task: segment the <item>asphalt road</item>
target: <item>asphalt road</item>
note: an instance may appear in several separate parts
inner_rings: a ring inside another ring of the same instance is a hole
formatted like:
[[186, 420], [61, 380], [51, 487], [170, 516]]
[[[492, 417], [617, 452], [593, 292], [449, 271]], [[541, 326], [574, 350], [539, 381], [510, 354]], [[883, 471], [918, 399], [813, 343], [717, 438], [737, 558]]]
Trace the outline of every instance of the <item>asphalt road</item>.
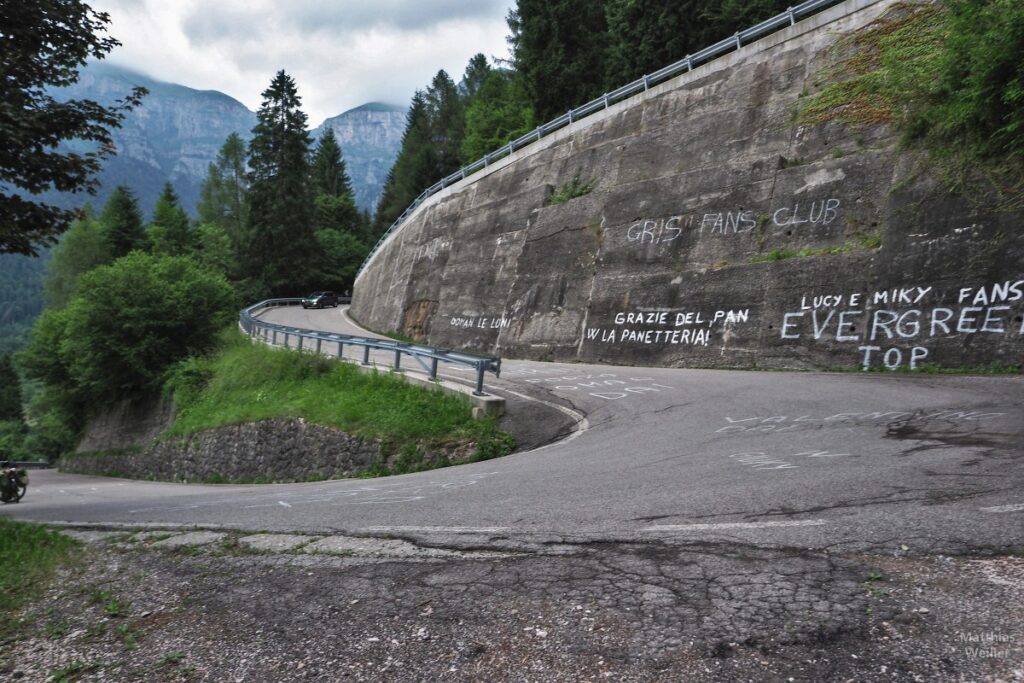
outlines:
[[[525, 412], [570, 425], [554, 444], [492, 461], [382, 479], [263, 486], [179, 485], [35, 472], [25, 500], [1, 511], [20, 519], [55, 522], [222, 526], [251, 530], [331, 532], [409, 537], [471, 545], [484, 542], [553, 543], [586, 540], [708, 540], [832, 550], [898, 547], [926, 553], [1020, 549], [1024, 520], [1024, 384], [1021, 378], [827, 373], [739, 372], [581, 365], [505, 360], [500, 381], [488, 376], [487, 390], [507, 397], [510, 415]], [[342, 310], [277, 309], [268, 318], [299, 327], [355, 333]], [[471, 373], [448, 367], [441, 374], [469, 381]]]

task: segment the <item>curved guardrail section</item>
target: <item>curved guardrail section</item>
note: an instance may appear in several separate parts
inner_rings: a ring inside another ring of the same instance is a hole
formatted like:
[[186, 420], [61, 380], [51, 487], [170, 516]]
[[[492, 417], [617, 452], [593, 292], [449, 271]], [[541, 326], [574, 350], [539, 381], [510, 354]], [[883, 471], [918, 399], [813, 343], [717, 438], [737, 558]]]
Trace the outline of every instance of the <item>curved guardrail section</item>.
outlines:
[[[370, 351], [377, 350], [393, 353], [392, 370], [400, 370], [402, 355], [410, 356], [427, 372], [431, 380], [437, 380], [438, 365], [442, 362], [471, 367], [476, 373], [475, 396], [485, 396], [483, 385], [485, 372], [492, 372], [496, 377], [500, 376], [501, 359], [452, 351], [447, 349], [414, 344], [299, 328], [259, 320], [255, 314], [270, 307], [300, 305], [302, 298], [277, 298], [263, 301], [248, 307], [240, 312], [239, 323], [242, 330], [252, 338], [262, 338], [265, 342], [276, 345], [280, 334], [284, 347], [291, 348], [290, 341], [293, 336], [296, 340], [294, 349], [301, 350], [307, 349], [320, 353], [324, 342], [337, 344], [337, 357], [342, 358], [345, 345], [363, 348], [362, 365], [370, 365]], [[339, 303], [349, 303], [345, 298], [339, 298]]]
[[702, 50], [580, 106], [518, 138], [444, 178], [422, 192], [414, 201], [393, 223], [370, 251], [357, 273], [357, 279], [391, 234], [429, 197], [487, 167], [493, 162], [505, 157], [560, 129], [634, 95], [648, 90], [651, 86], [662, 82], [741, 47], [745, 44], [795, 24], [797, 20], [805, 18], [842, 1], [838, 0], [807, 0], [774, 17], [733, 35]]

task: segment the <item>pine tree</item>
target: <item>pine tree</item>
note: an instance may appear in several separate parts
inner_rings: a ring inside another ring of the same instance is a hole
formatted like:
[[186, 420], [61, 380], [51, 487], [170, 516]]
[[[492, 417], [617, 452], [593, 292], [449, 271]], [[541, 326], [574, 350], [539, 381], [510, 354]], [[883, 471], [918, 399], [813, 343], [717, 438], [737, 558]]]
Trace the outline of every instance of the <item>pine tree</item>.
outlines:
[[385, 183], [374, 220], [374, 236], [381, 235], [417, 196], [434, 182], [437, 165], [437, 154], [432, 141], [431, 124], [424, 93], [416, 90], [406, 117], [406, 125], [399, 153]]
[[21, 384], [10, 354], [0, 355], [0, 422], [8, 421], [21, 423], [23, 419]]
[[471, 58], [465, 70], [462, 81], [459, 85], [459, 93], [469, 102], [474, 98], [492, 70], [486, 58], [482, 53], [478, 53]]
[[785, 0], [605, 0], [608, 26], [608, 49], [605, 57], [606, 89], [611, 90], [681, 59], [737, 32], [784, 11], [790, 3]]
[[353, 196], [353, 191], [340, 146], [332, 129], [329, 127], [324, 130], [319, 140], [313, 157], [312, 168], [312, 180], [313, 190], [316, 195]]
[[235, 244], [241, 241], [247, 217], [247, 199], [248, 181], [246, 173], [246, 150], [244, 141], [236, 132], [228, 136], [220, 150], [216, 162], [209, 165], [207, 178], [202, 183], [198, 208], [200, 222], [215, 224], [223, 228]]
[[486, 154], [525, 134], [535, 127], [534, 116], [526, 95], [521, 76], [517, 73], [502, 69], [494, 69], [488, 75], [475, 96], [470, 100], [465, 117], [465, 134], [462, 146], [462, 164], [467, 165], [476, 161]]
[[127, 186], [119, 185], [113, 191], [104, 207], [100, 220], [104, 227], [104, 233], [112, 258], [118, 258], [138, 249], [145, 249], [148, 245], [141, 214], [134, 194]]
[[605, 14], [605, 0], [517, 0], [516, 7], [507, 17], [515, 68], [523, 77], [526, 90], [538, 118], [543, 121], [550, 120], [598, 96], [603, 92], [604, 74], [604, 56], [607, 40], [607, 24]]
[[357, 208], [340, 147], [332, 130], [327, 127], [319, 140], [313, 157], [311, 179], [313, 189], [315, 193], [315, 221], [318, 252], [321, 256], [317, 285], [343, 292], [350, 289], [357, 269], [366, 255], [367, 247], [362, 241], [361, 216]]
[[309, 150], [311, 141], [306, 129], [307, 117], [300, 109], [301, 102], [294, 80], [282, 70], [277, 73], [267, 90], [262, 93], [263, 102], [257, 114], [258, 119], [249, 146], [249, 214], [241, 266], [243, 275], [252, 283], [252, 291], [277, 295], [303, 293], [311, 284], [310, 265], [316, 263], [316, 244], [313, 227], [312, 198], [309, 186]]
[[167, 182], [155, 206], [153, 220], [148, 231], [148, 236], [152, 246], [152, 252], [156, 255], [164, 255], [179, 256], [187, 254], [191, 249], [192, 236], [188, 217], [179, 204], [178, 198], [171, 184]]
[[433, 79], [425, 94], [425, 100], [430, 129], [430, 143], [434, 148], [436, 155], [436, 167], [424, 188], [457, 170], [460, 168], [461, 148], [464, 135], [464, 103], [454, 82], [445, 70], [440, 70]]

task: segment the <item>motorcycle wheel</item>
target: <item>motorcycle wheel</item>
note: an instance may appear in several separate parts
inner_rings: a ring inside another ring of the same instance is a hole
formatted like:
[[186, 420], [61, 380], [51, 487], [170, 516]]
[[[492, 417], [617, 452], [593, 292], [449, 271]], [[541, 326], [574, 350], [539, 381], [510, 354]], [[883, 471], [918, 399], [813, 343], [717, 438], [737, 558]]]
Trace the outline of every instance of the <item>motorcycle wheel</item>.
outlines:
[[13, 502], [19, 502], [24, 496], [27, 490], [27, 485], [23, 486], [19, 485], [13, 498]]

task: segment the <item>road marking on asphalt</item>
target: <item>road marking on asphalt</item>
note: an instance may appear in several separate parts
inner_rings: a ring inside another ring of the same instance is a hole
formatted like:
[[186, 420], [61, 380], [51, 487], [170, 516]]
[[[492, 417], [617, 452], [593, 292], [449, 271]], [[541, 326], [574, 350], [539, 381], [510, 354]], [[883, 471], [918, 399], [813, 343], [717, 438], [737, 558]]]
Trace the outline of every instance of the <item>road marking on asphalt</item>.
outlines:
[[287, 508], [291, 508], [293, 506], [292, 505], [286, 502], [280, 500], [278, 501], [277, 501], [279, 505]]
[[1000, 506], [986, 507], [980, 508], [981, 511], [991, 513], [1003, 513], [1024, 511], [1024, 503], [1014, 504]]
[[572, 441], [580, 436], [590, 428], [589, 421], [585, 414], [557, 404], [528, 396], [510, 389], [504, 388], [503, 391], [518, 397], [524, 400], [537, 402], [559, 411], [576, 421], [576, 429], [564, 439], [536, 448], [528, 452], [536, 452], [554, 446], [564, 445]]
[[361, 531], [380, 533], [380, 532], [413, 533], [415, 532], [465, 534], [490, 533], [496, 533], [510, 530], [510, 527], [454, 527], [432, 526], [377, 526], [373, 527], [366, 527]]
[[790, 521], [739, 522], [714, 523], [679, 525], [658, 525], [641, 529], [642, 532], [669, 532], [692, 531], [707, 531], [737, 529], [755, 529], [764, 528], [818, 526], [826, 524], [826, 520], [794, 520]]

